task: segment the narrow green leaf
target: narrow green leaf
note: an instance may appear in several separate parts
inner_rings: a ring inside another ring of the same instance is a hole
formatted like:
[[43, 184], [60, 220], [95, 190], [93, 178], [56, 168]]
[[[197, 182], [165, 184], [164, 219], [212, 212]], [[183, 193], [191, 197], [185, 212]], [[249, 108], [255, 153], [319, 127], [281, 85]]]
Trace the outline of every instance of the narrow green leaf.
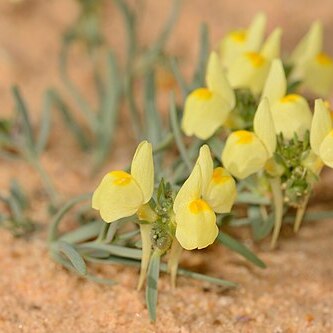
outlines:
[[78, 243], [92, 239], [98, 236], [100, 230], [101, 222], [99, 219], [98, 221], [94, 221], [84, 225], [76, 229], [61, 236], [59, 239], [68, 243]]
[[144, 92], [144, 103], [145, 105], [144, 110], [147, 138], [153, 145], [154, 147], [158, 145], [161, 140], [162, 130], [161, 121], [160, 116], [157, 110], [156, 102], [155, 75], [154, 70], [149, 70], [151, 71], [147, 72], [144, 78], [144, 83], [145, 87]]
[[195, 88], [202, 87], [205, 85], [206, 68], [210, 49], [209, 40], [209, 36], [208, 27], [206, 23], [202, 23], [200, 27], [200, 34], [199, 43], [200, 47], [198, 55], [198, 60], [195, 72], [192, 81], [191, 90], [194, 90]]
[[207, 143], [211, 149], [215, 157], [221, 162], [221, 155], [224, 147], [224, 143], [222, 140], [215, 136], [214, 136], [210, 138]]
[[34, 143], [33, 130], [31, 124], [28, 110], [26, 105], [17, 86], [13, 86], [12, 88], [12, 92], [14, 99], [17, 111], [20, 116], [22, 121], [22, 125], [28, 150], [33, 153], [35, 152]]
[[156, 251], [152, 254], [150, 261], [147, 274], [146, 298], [146, 302], [150, 319], [153, 322], [157, 321], [156, 320], [156, 311], [158, 296], [158, 282], [160, 270], [160, 253]]
[[238, 193], [236, 200], [236, 203], [254, 204], [261, 205], [270, 205], [271, 203], [271, 201], [266, 197], [265, 197], [255, 194], [248, 192], [244, 192], [242, 193]]
[[236, 252], [251, 262], [255, 265], [261, 268], [266, 268], [266, 266], [264, 262], [260, 259], [244, 245], [240, 243], [230, 236], [224, 233], [220, 232], [218, 235], [217, 240], [222, 244], [232, 250]]
[[66, 126], [68, 127], [80, 146], [82, 150], [86, 151], [89, 147], [90, 145], [84, 131], [80, 126], [78, 122], [74, 117], [67, 106], [60, 97], [58, 93], [54, 90], [50, 91], [50, 93], [52, 97], [52, 100], [55, 106], [57, 111], [60, 112], [61, 115]]
[[176, 107], [176, 105], [174, 93], [170, 93], [170, 113], [171, 125], [172, 129], [175, 139], [177, 147], [183, 160], [187, 167], [189, 172], [191, 172], [193, 166], [191, 161], [189, 157], [184, 143], [182, 138], [182, 134], [180, 129], [179, 124]]
[[92, 130], [96, 128], [96, 118], [94, 114], [93, 110], [89, 104], [84, 98], [74, 83], [70, 78], [68, 74], [67, 64], [69, 51], [69, 47], [71, 44], [64, 43], [60, 55], [60, 70], [61, 78], [67, 90], [74, 100], [78, 106], [80, 111], [86, 119]]
[[205, 281], [211, 283], [212, 283], [223, 286], [230, 287], [235, 287], [238, 285], [237, 284], [231, 281], [226, 280], [214, 277], [209, 276], [202, 274], [190, 271], [180, 268], [178, 268], [177, 273], [178, 275], [187, 276], [197, 280]]
[[69, 259], [73, 266], [77, 271], [80, 275], [86, 275], [87, 273], [87, 268], [85, 263], [83, 259], [76, 249], [70, 244], [63, 241], [58, 241], [57, 244], [59, 251], [60, 252], [61, 252]]
[[115, 255], [127, 258], [136, 259], [140, 259], [141, 257], [141, 250], [117, 245], [108, 244], [104, 244], [96, 242], [87, 242], [77, 245], [78, 250], [79, 249], [92, 249], [104, 251], [108, 251], [111, 255]]
[[58, 238], [58, 227], [61, 221], [65, 214], [77, 204], [83, 201], [90, 199], [92, 195], [91, 193], [88, 193], [75, 197], [66, 203], [54, 216], [51, 222], [48, 233], [48, 240], [49, 244], [50, 244]]
[[36, 144], [36, 149], [38, 153], [39, 154], [40, 154], [44, 151], [48, 141], [50, 133], [51, 123], [51, 115], [52, 99], [52, 95], [50, 90], [48, 90], [44, 95], [43, 105], [40, 123], [39, 132], [39, 133]]
[[170, 61], [172, 71], [179, 86], [182, 94], [183, 100], [187, 99], [186, 98], [186, 97], [190, 91], [190, 89], [187, 85], [186, 81], [180, 70], [177, 59], [173, 57], [172, 57]]
[[265, 221], [261, 215], [259, 207], [254, 206], [250, 206], [248, 209], [248, 215], [252, 230], [254, 240], [258, 241], [263, 239], [271, 233], [274, 223], [274, 214], [270, 214]]
[[155, 63], [156, 60], [161, 53], [163, 49], [171, 34], [173, 28], [178, 18], [180, 10], [181, 0], [173, 0], [172, 8], [169, 16], [162, 31], [159, 36], [156, 40], [144, 55], [142, 61], [139, 68], [141, 72], [144, 72]]

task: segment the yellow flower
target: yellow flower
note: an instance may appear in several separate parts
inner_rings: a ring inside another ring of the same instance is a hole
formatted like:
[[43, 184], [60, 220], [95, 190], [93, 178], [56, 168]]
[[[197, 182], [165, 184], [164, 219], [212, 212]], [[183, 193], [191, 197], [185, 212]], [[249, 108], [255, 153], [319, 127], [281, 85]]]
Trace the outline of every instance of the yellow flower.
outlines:
[[257, 172], [263, 168], [268, 160], [272, 157], [276, 147], [276, 138], [274, 125], [269, 106], [268, 100], [265, 98], [260, 102], [254, 118], [254, 132], [242, 130], [231, 133], [227, 139], [226, 144], [222, 153], [222, 162], [226, 169], [234, 176], [241, 179], [245, 178], [252, 174]]
[[227, 36], [222, 39], [220, 43], [220, 54], [223, 65], [227, 68], [233, 63], [235, 59], [245, 52], [257, 52], [261, 45], [263, 40], [266, 23], [266, 16], [262, 13], [260, 13], [255, 16], [250, 25], [247, 29], [241, 29], [233, 31], [227, 34]]
[[290, 59], [293, 66], [294, 66], [291, 77], [295, 80], [301, 80], [305, 88], [306, 88], [318, 95], [325, 96], [329, 95], [333, 87], [333, 58], [322, 51], [323, 37], [323, 29], [322, 25], [319, 21], [315, 21], [311, 26], [308, 32], [301, 40], [291, 55]]
[[196, 248], [201, 249], [206, 247], [214, 242], [218, 234], [218, 228], [216, 224], [216, 217], [215, 212], [220, 213], [230, 212], [232, 206], [236, 197], [236, 187], [234, 179], [221, 167], [214, 169], [210, 151], [208, 146], [204, 145], [200, 150], [199, 158], [191, 174], [179, 191], [175, 199], [173, 209], [174, 209], [176, 224], [176, 237], [181, 246], [187, 250], [191, 250]]
[[234, 92], [231, 88], [226, 78], [220, 61], [216, 53], [212, 52], [209, 58], [206, 77], [207, 84], [207, 88], [201, 88], [195, 89], [192, 93], [187, 96], [185, 103], [184, 115], [182, 121], [182, 128], [185, 134], [189, 136], [194, 135], [201, 139], [206, 139], [213, 135], [216, 130], [224, 123], [229, 113], [235, 107], [235, 97]]
[[259, 94], [262, 90], [270, 67], [271, 61], [275, 58], [279, 57], [280, 51], [280, 41], [282, 32], [280, 28], [276, 28], [269, 36], [259, 52], [251, 51], [242, 53], [239, 57], [235, 58], [231, 65], [229, 67], [227, 73], [227, 77], [230, 83], [233, 88], [249, 88], [253, 94]]
[[330, 113], [325, 104], [320, 98], [315, 101], [315, 108], [312, 123], [310, 135], [310, 141], [311, 147], [313, 151], [322, 161], [326, 165], [333, 168], [333, 126], [331, 117]]
[[140, 210], [140, 215], [142, 212], [141, 207], [151, 199], [154, 187], [154, 169], [151, 144], [146, 141], [142, 141], [138, 146], [132, 161], [131, 170], [131, 174], [124, 171], [112, 171], [105, 175], [101, 182], [93, 194], [92, 201], [92, 207], [100, 212], [102, 219], [106, 222], [112, 222], [124, 217], [133, 215]]
[[305, 132], [310, 129], [311, 125], [312, 115], [311, 111], [305, 98], [296, 94], [292, 94], [286, 95], [287, 89], [287, 82], [283, 67], [282, 61], [279, 59], [275, 59], [272, 63], [265, 85], [262, 96], [268, 98], [270, 105], [275, 128], [277, 134], [282, 133], [285, 139], [292, 139], [295, 132], [301, 140], [303, 139]]

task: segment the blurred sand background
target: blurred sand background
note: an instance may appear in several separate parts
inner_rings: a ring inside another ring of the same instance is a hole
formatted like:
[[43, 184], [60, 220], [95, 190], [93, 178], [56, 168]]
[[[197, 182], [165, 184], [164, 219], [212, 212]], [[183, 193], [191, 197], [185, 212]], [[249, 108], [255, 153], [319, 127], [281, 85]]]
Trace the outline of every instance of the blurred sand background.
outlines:
[[[81, 279], [58, 266], [49, 258], [46, 247], [46, 201], [40, 197], [41, 185], [33, 170], [23, 162], [0, 160], [0, 189], [5, 192], [11, 178], [18, 178], [33, 197], [31, 216], [45, 227], [29, 239], [14, 239], [10, 233], [0, 228], [0, 332], [8, 333], [25, 332], [89, 333], [118, 332], [268, 332], [281, 333], [304, 332], [333, 332], [333, 259], [333, 223], [329, 221], [307, 224], [295, 239], [288, 227], [284, 229], [279, 248], [270, 253], [266, 242], [254, 245], [247, 230], [243, 230], [239, 236], [268, 264], [268, 269], [260, 270], [248, 264], [240, 257], [221, 247], [184, 255], [184, 267], [241, 283], [241, 288], [227, 292], [215, 286], [183, 278], [179, 279], [179, 289], [171, 291], [168, 276], [161, 277], [157, 325], [150, 324], [144, 302], [144, 293], [135, 291], [138, 270], [124, 267], [91, 267], [93, 271], [121, 282], [115, 287], [100, 286]], [[8, 88], [14, 83], [19, 85], [32, 111], [33, 121], [37, 122], [41, 107], [42, 94], [48, 86], [55, 86], [64, 91], [59, 78], [58, 63], [61, 35], [77, 16], [77, 6], [73, 0], [24, 0], [17, 5], [0, 0], [0, 117], [12, 114], [13, 104]], [[198, 47], [199, 24], [203, 21], [209, 24], [212, 47], [228, 31], [238, 27], [245, 27], [259, 10], [268, 14], [268, 32], [278, 25], [284, 29], [283, 50], [289, 51], [306, 31], [313, 20], [320, 18], [325, 25], [325, 50], [333, 55], [333, 4], [331, 0], [313, 1], [308, 0], [280, 1], [184, 0], [181, 14], [167, 48], [169, 53], [180, 57], [183, 71], [189, 74], [194, 66]], [[124, 130], [118, 139], [112, 160], [94, 180], [89, 175], [89, 157], [80, 152], [71, 137], [65, 135], [61, 121], [56, 118], [49, 148], [41, 160], [55, 181], [57, 188], [65, 197], [92, 190], [103, 172], [110, 168], [124, 166], [133, 149], [124, 144], [131, 135], [124, 119], [122, 123]], [[146, 46], [156, 37], [170, 9], [171, 1], [134, 0], [130, 3], [141, 12], [139, 36]], [[109, 0], [104, 14], [105, 32], [120, 56], [124, 41], [121, 18]], [[313, 206], [332, 206], [332, 172], [325, 171], [323, 183], [315, 190]], [[90, 99], [88, 64], [75, 54], [73, 76], [80, 84]], [[161, 105], [161, 109], [166, 109], [168, 105]]]

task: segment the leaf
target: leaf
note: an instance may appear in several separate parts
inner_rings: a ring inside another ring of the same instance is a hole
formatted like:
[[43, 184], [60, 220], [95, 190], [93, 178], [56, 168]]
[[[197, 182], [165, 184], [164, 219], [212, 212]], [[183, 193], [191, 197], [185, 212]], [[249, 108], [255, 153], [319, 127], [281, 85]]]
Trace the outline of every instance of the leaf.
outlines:
[[244, 245], [240, 243], [230, 236], [224, 233], [219, 232], [217, 239], [221, 244], [236, 252], [251, 262], [255, 265], [261, 268], [266, 268], [266, 266], [264, 262], [260, 259]]
[[86, 275], [87, 273], [87, 268], [85, 263], [82, 257], [72, 245], [63, 241], [60, 241], [56, 243], [59, 250], [59, 252], [61, 252], [69, 259], [73, 266], [77, 271], [80, 275]]
[[153, 322], [157, 321], [156, 320], [156, 311], [158, 295], [158, 283], [160, 268], [160, 253], [156, 251], [152, 254], [150, 261], [147, 274], [146, 297], [146, 302], [148, 310], [150, 320]]
[[53, 91], [50, 91], [50, 96], [52, 96], [52, 101], [58, 111], [61, 115], [63, 119], [65, 124], [70, 130], [74, 136], [80, 146], [82, 150], [86, 151], [89, 147], [90, 145], [83, 130], [78, 123], [71, 113], [68, 107], [62, 100], [58, 94], [55, 90], [51, 90]]
[[148, 141], [151, 142], [154, 147], [158, 145], [161, 140], [162, 130], [161, 121], [160, 116], [157, 110], [156, 103], [155, 75], [154, 70], [149, 70], [151, 71], [147, 72], [144, 78], [145, 89], [144, 92], [144, 100], [145, 104], [144, 109], [145, 120], [147, 136]]
[[189, 171], [191, 172], [193, 166], [189, 156], [182, 138], [182, 134], [179, 125], [176, 107], [174, 93], [170, 93], [170, 113], [171, 125], [173, 133], [175, 138], [176, 144], [181, 156]]
[[264, 220], [260, 213], [260, 211], [259, 207], [252, 206], [248, 208], [249, 223], [251, 224], [254, 241], [255, 240], [257, 241], [263, 239], [271, 233], [274, 223], [274, 216], [275, 215], [271, 214]]
[[49, 89], [44, 95], [44, 99], [43, 106], [40, 123], [39, 133], [36, 144], [36, 149], [39, 154], [41, 154], [44, 150], [47, 144], [48, 139], [50, 134], [51, 122], [51, 115], [52, 99], [51, 92]]
[[201, 23], [200, 30], [200, 36], [199, 41], [200, 47], [197, 65], [192, 81], [191, 90], [195, 90], [194, 89], [199, 87], [203, 87], [205, 84], [206, 67], [209, 54], [210, 47], [209, 44], [209, 36], [208, 27], [206, 23]]
[[214, 277], [209, 276], [202, 274], [190, 271], [180, 268], [178, 268], [177, 273], [178, 275], [187, 276], [197, 280], [200, 280], [219, 285], [229, 287], [235, 287], [238, 285], [237, 284], [231, 281], [226, 280]]
[[27, 107], [21, 95], [18, 87], [13, 85], [12, 89], [12, 93], [14, 98], [16, 109], [21, 118], [24, 134], [27, 146], [29, 151], [31, 152], [35, 152], [34, 143], [33, 130], [31, 124], [29, 115]]
[[244, 193], [239, 193], [237, 194], [236, 203], [241, 203], [259, 205], [269, 205], [271, 204], [270, 200], [266, 197], [265, 197], [255, 194], [248, 192], [242, 192]]
[[176, 58], [172, 57], [170, 61], [172, 71], [175, 78], [179, 86], [184, 100], [186, 99], [186, 97], [190, 91], [190, 88], [188, 87], [185, 79], [181, 72]]
[[134, 259], [140, 259], [141, 257], [141, 250], [117, 245], [99, 243], [97, 242], [88, 242], [77, 245], [78, 250], [79, 249], [92, 249], [96, 250], [107, 251], [112, 255], [116, 255], [122, 257]]
[[68, 243], [77, 243], [91, 239], [96, 237], [99, 233], [101, 222], [99, 219], [98, 221], [94, 221], [84, 225], [73, 231], [67, 233], [61, 236], [59, 239]]

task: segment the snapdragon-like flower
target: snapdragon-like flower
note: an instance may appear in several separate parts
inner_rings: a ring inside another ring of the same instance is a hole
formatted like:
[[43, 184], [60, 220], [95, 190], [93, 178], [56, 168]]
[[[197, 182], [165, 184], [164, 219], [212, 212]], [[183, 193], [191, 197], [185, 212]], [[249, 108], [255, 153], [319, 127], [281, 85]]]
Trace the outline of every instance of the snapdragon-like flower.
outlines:
[[253, 94], [261, 94], [265, 81], [268, 74], [271, 63], [273, 59], [279, 57], [280, 53], [280, 42], [282, 30], [280, 28], [276, 28], [266, 40], [259, 52], [251, 51], [242, 53], [239, 57], [235, 58], [231, 65], [229, 67], [227, 73], [227, 77], [230, 83], [233, 88], [249, 88]]
[[216, 130], [224, 123], [229, 113], [235, 107], [235, 95], [225, 76], [224, 71], [217, 54], [212, 52], [209, 59], [206, 76], [207, 88], [201, 88], [195, 89], [192, 93], [187, 96], [185, 103], [184, 115], [182, 121], [182, 128], [185, 134], [189, 136], [194, 135], [201, 139], [206, 139], [213, 135]]
[[333, 88], [333, 58], [322, 51], [323, 49], [323, 29], [322, 25], [319, 21], [315, 21], [311, 26], [308, 32], [301, 40], [291, 55], [290, 59], [293, 66], [292, 77], [295, 80], [300, 80], [307, 89], [318, 95], [325, 96], [329, 95]]
[[277, 134], [282, 133], [284, 138], [289, 140], [293, 138], [295, 133], [302, 140], [306, 131], [310, 130], [312, 117], [312, 114], [308, 104], [305, 98], [297, 94], [290, 94], [286, 95], [287, 89], [287, 82], [281, 59], [275, 59], [272, 63], [265, 85], [262, 96], [268, 98], [270, 105], [275, 128]]
[[253, 124], [254, 128], [254, 132], [242, 130], [231, 133], [227, 139], [226, 144], [222, 153], [222, 162], [226, 169], [234, 176], [240, 179], [244, 179], [250, 175], [257, 172], [263, 168], [268, 160], [272, 157], [276, 147], [276, 138], [274, 125], [268, 101], [265, 97], [260, 103], [255, 115]]
[[333, 127], [332, 120], [330, 112], [323, 101], [320, 99], [315, 100], [315, 108], [312, 123], [310, 135], [310, 141], [311, 147], [314, 152], [322, 161], [326, 165], [333, 168]]
[[142, 141], [138, 146], [132, 161], [130, 173], [118, 170], [109, 172], [103, 179], [95, 191], [92, 198], [92, 207], [100, 212], [102, 219], [106, 222], [112, 222], [124, 217], [132, 216], [138, 212], [143, 215], [142, 207], [151, 199], [154, 187], [154, 169], [151, 144], [146, 141]]
[[227, 171], [220, 167], [214, 169], [210, 151], [208, 146], [204, 145], [200, 150], [199, 158], [191, 174], [179, 191], [175, 199], [173, 209], [175, 214], [176, 228], [176, 237], [181, 246], [188, 250], [205, 248], [214, 242], [218, 234], [218, 228], [216, 224], [216, 217], [215, 213], [225, 213], [230, 211], [236, 196], [236, 188], [234, 180]]
[[245, 52], [257, 52], [260, 48], [264, 37], [264, 33], [266, 24], [266, 16], [262, 13], [260, 13], [255, 16], [250, 25], [247, 29], [240, 29], [233, 31], [229, 33], [221, 40], [220, 45], [220, 54], [223, 65], [227, 68], [233, 63], [235, 59]]

